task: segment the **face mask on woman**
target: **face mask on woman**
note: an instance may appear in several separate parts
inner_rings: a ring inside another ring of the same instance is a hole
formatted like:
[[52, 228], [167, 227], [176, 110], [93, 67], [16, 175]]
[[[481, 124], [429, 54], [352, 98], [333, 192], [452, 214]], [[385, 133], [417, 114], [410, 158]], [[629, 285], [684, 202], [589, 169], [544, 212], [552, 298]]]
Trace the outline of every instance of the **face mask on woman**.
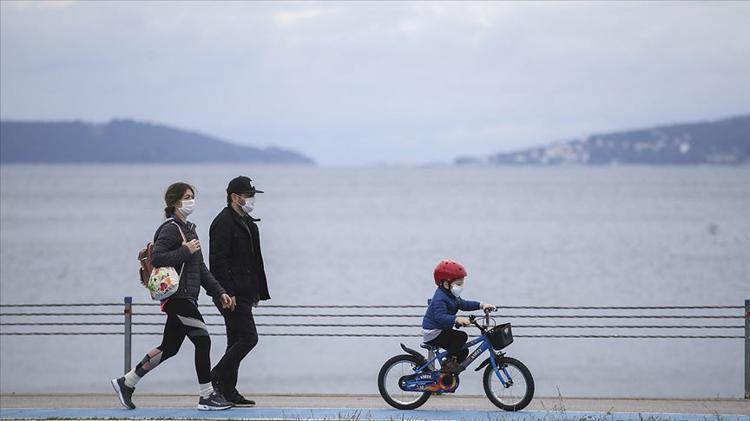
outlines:
[[241, 206], [242, 210], [247, 214], [249, 214], [254, 209], [255, 205], [255, 197], [251, 197], [249, 198], [245, 198], [245, 204]]
[[194, 209], [195, 203], [195, 199], [190, 199], [192, 200], [182, 200], [182, 206], [176, 209], [182, 214], [182, 215], [186, 217], [192, 213]]

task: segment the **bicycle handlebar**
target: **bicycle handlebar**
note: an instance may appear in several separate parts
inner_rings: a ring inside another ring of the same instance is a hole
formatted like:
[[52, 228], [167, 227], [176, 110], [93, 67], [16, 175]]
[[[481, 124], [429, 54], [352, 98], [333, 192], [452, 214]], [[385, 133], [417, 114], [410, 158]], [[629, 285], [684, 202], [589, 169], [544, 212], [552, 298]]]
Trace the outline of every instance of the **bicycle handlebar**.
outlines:
[[[470, 323], [476, 327], [483, 333], [488, 325], [489, 327], [489, 316], [490, 312], [494, 312], [498, 310], [497, 308], [491, 309], [486, 308], [483, 309], [485, 321], [485, 327], [480, 326], [476, 321], [477, 316], [473, 315], [469, 315], [469, 319]], [[459, 329], [464, 326], [462, 326], [456, 322], [454, 325], [455, 328]]]

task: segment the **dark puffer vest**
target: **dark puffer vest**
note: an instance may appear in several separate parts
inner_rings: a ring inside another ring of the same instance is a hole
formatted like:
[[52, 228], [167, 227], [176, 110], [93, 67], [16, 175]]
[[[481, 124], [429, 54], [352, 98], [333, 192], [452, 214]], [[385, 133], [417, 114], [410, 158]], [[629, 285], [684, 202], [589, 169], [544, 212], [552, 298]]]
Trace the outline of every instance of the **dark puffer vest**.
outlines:
[[[186, 298], [197, 301], [201, 286], [206, 289], [208, 295], [219, 298], [225, 291], [206, 267], [201, 250], [191, 254], [187, 246], [183, 246], [183, 238], [177, 226], [169, 220], [160, 226], [155, 235], [152, 257], [152, 263], [154, 267], [162, 267], [173, 266], [181, 274], [179, 287], [177, 291], [171, 298]], [[195, 224], [188, 222], [186, 223], [173, 216], [171, 219], [177, 223], [187, 241], [198, 238], [195, 229]]]

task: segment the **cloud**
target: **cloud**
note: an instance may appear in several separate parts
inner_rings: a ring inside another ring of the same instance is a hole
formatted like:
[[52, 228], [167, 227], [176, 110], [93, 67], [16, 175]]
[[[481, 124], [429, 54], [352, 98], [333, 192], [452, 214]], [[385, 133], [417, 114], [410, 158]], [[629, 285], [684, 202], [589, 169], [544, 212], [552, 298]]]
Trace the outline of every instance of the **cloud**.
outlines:
[[283, 10], [277, 11], [272, 14], [272, 19], [277, 26], [288, 28], [303, 25], [326, 18], [335, 18], [339, 13], [340, 9], [330, 7], [322, 8], [316, 5], [301, 9], [291, 10]]
[[228, 2], [219, 4], [198, 2], [70, 2], [61, 7], [43, 3], [0, 2], [0, 117], [5, 118], [76, 118], [101, 121], [116, 117], [132, 117], [177, 125], [245, 143], [279, 145], [304, 151], [323, 163], [361, 163], [387, 161], [396, 157], [405, 162], [444, 161], [476, 151], [486, 153], [609, 130], [686, 120], [710, 118], [750, 111], [750, 31], [745, 23], [750, 4], [701, 2], [669, 3], [371, 2]]
[[21, 0], [17, 1], [9, 1], [3, 4], [7, 10], [12, 10], [17, 9], [21, 10], [28, 9], [55, 9], [68, 8], [76, 5], [77, 1], [73, 0], [38, 0], [34, 1], [26, 0]]

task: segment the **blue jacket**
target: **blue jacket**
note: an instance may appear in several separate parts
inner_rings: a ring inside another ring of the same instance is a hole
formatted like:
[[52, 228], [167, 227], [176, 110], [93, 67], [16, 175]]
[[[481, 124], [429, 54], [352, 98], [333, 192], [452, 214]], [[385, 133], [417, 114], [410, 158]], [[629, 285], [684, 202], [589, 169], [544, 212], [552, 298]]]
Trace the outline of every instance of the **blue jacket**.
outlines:
[[465, 311], [471, 311], [480, 309], [480, 302], [465, 300], [455, 296], [449, 291], [442, 287], [438, 287], [436, 290], [424, 316], [422, 324], [422, 328], [427, 330], [438, 329], [452, 329], [455, 323], [457, 313], [459, 309]]

